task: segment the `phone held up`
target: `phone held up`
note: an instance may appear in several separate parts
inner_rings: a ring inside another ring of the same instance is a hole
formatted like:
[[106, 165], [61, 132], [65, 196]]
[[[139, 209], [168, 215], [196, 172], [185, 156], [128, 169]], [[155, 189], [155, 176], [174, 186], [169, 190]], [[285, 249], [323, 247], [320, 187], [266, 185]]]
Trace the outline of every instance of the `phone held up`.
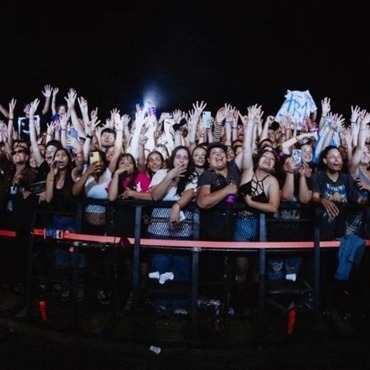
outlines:
[[292, 157], [296, 168], [300, 168], [302, 165], [302, 154], [301, 149], [293, 149], [292, 153]]
[[90, 163], [90, 164], [95, 162], [99, 162], [100, 158], [99, 153], [98, 151], [93, 151], [89, 153]]
[[209, 111], [203, 111], [202, 113], [201, 124], [202, 128], [210, 128], [211, 126], [211, 112]]

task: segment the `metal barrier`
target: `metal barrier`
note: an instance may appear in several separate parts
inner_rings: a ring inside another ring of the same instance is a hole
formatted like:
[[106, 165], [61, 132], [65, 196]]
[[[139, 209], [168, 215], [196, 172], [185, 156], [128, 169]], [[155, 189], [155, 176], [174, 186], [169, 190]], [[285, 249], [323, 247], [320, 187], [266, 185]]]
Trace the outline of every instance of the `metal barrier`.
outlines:
[[[199, 277], [199, 254], [205, 251], [222, 251], [227, 253], [238, 252], [258, 252], [259, 268], [259, 308], [262, 313], [264, 308], [265, 296], [266, 252], [270, 251], [305, 250], [313, 251], [314, 263], [314, 309], [319, 309], [320, 279], [320, 248], [339, 248], [340, 240], [321, 241], [318, 227], [314, 227], [314, 234], [312, 240], [304, 241], [269, 241], [265, 239], [267, 222], [265, 214], [259, 214], [260, 226], [260, 240], [251, 242], [221, 241], [212, 241], [198, 240], [199, 234], [199, 224], [201, 220], [199, 216], [199, 210], [194, 203], [189, 208], [194, 216], [193, 222], [194, 240], [160, 239], [153, 239], [142, 237], [143, 217], [143, 211], [155, 207], [171, 207], [174, 202], [156, 202], [124, 201], [115, 203], [114, 207], [134, 207], [134, 229], [127, 239], [133, 246], [133, 272], [132, 281], [134, 294], [137, 294], [140, 286], [140, 252], [146, 248], [161, 250], [168, 249], [174, 250], [178, 249], [189, 251], [192, 256], [191, 306], [191, 320], [194, 325], [197, 320], [197, 305]], [[77, 227], [78, 232], [70, 232], [63, 230], [58, 233], [48, 235], [49, 238], [72, 242], [77, 250], [89, 244], [98, 244], [108, 246], [117, 246], [121, 237], [118, 227], [112, 235], [96, 235], [84, 233], [82, 225], [83, 211], [87, 204], [96, 203], [107, 207], [109, 203], [88, 199], [80, 203], [79, 210], [76, 215]], [[48, 227], [39, 228], [35, 225], [31, 233], [30, 246], [35, 238], [45, 238], [48, 232]], [[15, 232], [11, 230], [0, 230], [0, 237], [16, 237]], [[367, 246], [370, 246], [370, 240], [367, 240]]]

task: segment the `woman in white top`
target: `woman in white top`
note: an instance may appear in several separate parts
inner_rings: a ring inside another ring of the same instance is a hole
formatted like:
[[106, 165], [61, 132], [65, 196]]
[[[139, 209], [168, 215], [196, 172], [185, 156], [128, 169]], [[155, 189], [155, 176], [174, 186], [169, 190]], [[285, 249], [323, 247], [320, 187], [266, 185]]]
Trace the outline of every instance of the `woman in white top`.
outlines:
[[[94, 150], [89, 153], [88, 160], [88, 166], [79, 179], [74, 184], [72, 188], [72, 192], [74, 196], [82, 196], [86, 198], [104, 200], [108, 200], [108, 188], [112, 178], [112, 171], [110, 167], [114, 163], [107, 164], [105, 153], [100, 150]], [[104, 274], [100, 271], [104, 269], [104, 261], [98, 251], [89, 250], [86, 256], [88, 260], [88, 264], [93, 280], [92, 282], [95, 287], [97, 300], [102, 304], [109, 304], [110, 300], [109, 296], [110, 286], [108, 279], [101, 278]], [[104, 235], [106, 232], [106, 205], [94, 204], [92, 200], [86, 207], [84, 211], [84, 221], [81, 232], [99, 235]]]
[[[112, 178], [112, 170], [108, 164], [105, 157], [105, 153], [99, 150], [94, 150], [89, 153], [88, 166], [81, 176], [73, 185], [72, 192], [74, 196], [82, 196], [93, 199], [106, 200], [108, 199], [108, 186]], [[105, 234], [106, 219], [105, 215], [106, 211], [105, 206], [96, 204], [89, 204], [86, 208], [84, 214], [86, 223], [86, 230], [95, 234]], [[98, 156], [94, 158], [93, 153]]]
[[[171, 208], [154, 208], [148, 230], [149, 237], [155, 239], [193, 239], [193, 215], [191, 211], [182, 209], [195, 198], [197, 184], [190, 180], [193, 170], [191, 154], [189, 150], [186, 146], [178, 146], [173, 151], [169, 158], [167, 168], [157, 171], [153, 177], [149, 187], [154, 201], [175, 201]], [[160, 274], [172, 271], [174, 280], [181, 281], [189, 281], [191, 277], [191, 255], [186, 252], [176, 250], [163, 253], [153, 253], [151, 263], [152, 263], [151, 270]], [[187, 307], [185, 301], [178, 299], [163, 298], [155, 300], [155, 304], [158, 309], [174, 310]]]

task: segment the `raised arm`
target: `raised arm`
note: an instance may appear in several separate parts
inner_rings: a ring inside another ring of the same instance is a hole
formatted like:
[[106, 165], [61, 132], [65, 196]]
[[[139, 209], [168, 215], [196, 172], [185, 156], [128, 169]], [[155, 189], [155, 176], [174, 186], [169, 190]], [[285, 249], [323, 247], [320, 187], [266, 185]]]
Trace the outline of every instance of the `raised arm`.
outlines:
[[226, 118], [226, 109], [224, 105], [223, 107], [219, 108], [216, 114], [213, 125], [212, 140], [208, 142], [220, 142], [223, 130], [223, 124]]
[[42, 93], [45, 99], [44, 105], [42, 110], [42, 114], [45, 115], [46, 115], [50, 108], [51, 97], [52, 93], [52, 87], [49, 85], [45, 85], [43, 90]]
[[242, 166], [241, 166], [243, 170], [253, 170], [253, 155], [255, 150], [256, 134], [255, 126], [258, 124], [260, 107], [255, 105], [248, 107], [248, 116], [239, 115], [244, 127], [243, 152], [243, 157]]
[[60, 117], [59, 121], [60, 127], [60, 142], [61, 142], [63, 147], [68, 149], [67, 145], [67, 141], [68, 123], [68, 118], [65, 114], [65, 116]]
[[127, 152], [133, 155], [136, 160], [138, 157], [138, 142], [142, 127], [146, 122], [146, 115], [145, 111], [141, 109], [139, 105], [137, 103], [136, 108], [135, 121], [133, 130], [134, 130], [128, 146], [126, 150], [126, 152]]
[[198, 127], [203, 110], [206, 108], [207, 105], [208, 104], [202, 101], [200, 102], [196, 101], [193, 105], [193, 110], [189, 111], [189, 123], [190, 127], [189, 134], [189, 150], [191, 151], [195, 148], [196, 144], [196, 138]]
[[86, 127], [86, 138], [83, 147], [83, 154], [85, 162], [87, 162], [88, 155], [91, 149], [95, 147], [93, 142], [95, 134], [97, 128], [100, 123], [100, 119], [99, 121], [96, 116], [95, 118], [90, 121]]
[[[84, 120], [84, 125], [81, 124], [75, 108], [75, 103], [77, 96], [77, 91], [72, 88], [70, 88], [65, 98], [66, 104], [67, 102], [68, 111], [70, 114], [71, 122], [74, 128], [77, 132], [78, 133], [78, 137], [85, 137], [85, 127], [86, 123]], [[85, 102], [86, 110], [87, 108], [87, 102], [84, 101], [82, 97], [80, 98]], [[83, 117], [83, 121], [84, 119], [84, 113], [82, 113]], [[87, 122], [89, 122], [89, 120], [87, 117]]]
[[30, 140], [33, 153], [38, 167], [39, 167], [44, 160], [43, 156], [41, 154], [37, 141], [36, 131], [34, 123], [34, 115], [37, 109], [40, 102], [40, 100], [38, 99], [33, 100], [30, 105], [29, 116], [29, 126]]
[[114, 122], [115, 135], [114, 150], [113, 155], [109, 163], [109, 168], [112, 174], [115, 171], [117, 164], [118, 159], [120, 155], [123, 151], [123, 145], [122, 147], [123, 139], [123, 119], [120, 115], [118, 110], [114, 110], [113, 112], [112, 110], [112, 118]]
[[369, 128], [368, 124], [370, 123], [370, 113], [367, 112], [363, 114], [360, 123], [360, 127], [358, 133], [358, 139], [356, 147], [353, 154], [350, 159], [349, 164], [349, 171], [351, 175], [354, 179], [357, 179], [359, 172], [359, 168], [360, 164], [364, 151], [366, 141], [369, 136]]
[[326, 97], [325, 98], [321, 100], [321, 103], [322, 111], [319, 123], [319, 129], [321, 129], [325, 126], [325, 122], [331, 110], [331, 102], [330, 98]]
[[14, 124], [14, 111], [17, 100], [13, 98], [12, 98], [10, 102], [9, 103], [8, 119], [7, 134], [7, 138], [6, 145], [8, 145], [11, 153], [11, 149], [13, 145]]
[[57, 114], [56, 103], [56, 97], [59, 91], [59, 89], [58, 87], [54, 87], [52, 90], [51, 106], [52, 116], [55, 116]]
[[259, 140], [260, 142], [268, 138], [268, 131], [275, 119], [275, 117], [270, 115], [271, 116], [267, 116], [267, 117], [263, 125], [262, 124], [262, 129], [261, 134]]

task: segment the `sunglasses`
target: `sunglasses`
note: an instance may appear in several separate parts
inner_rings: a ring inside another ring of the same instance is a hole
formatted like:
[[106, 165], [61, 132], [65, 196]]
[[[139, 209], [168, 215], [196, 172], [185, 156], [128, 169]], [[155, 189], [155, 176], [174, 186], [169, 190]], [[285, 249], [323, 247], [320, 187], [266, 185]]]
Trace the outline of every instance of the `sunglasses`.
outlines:
[[25, 150], [16, 150], [15, 152], [14, 150], [12, 154], [14, 155], [18, 153], [25, 153]]

